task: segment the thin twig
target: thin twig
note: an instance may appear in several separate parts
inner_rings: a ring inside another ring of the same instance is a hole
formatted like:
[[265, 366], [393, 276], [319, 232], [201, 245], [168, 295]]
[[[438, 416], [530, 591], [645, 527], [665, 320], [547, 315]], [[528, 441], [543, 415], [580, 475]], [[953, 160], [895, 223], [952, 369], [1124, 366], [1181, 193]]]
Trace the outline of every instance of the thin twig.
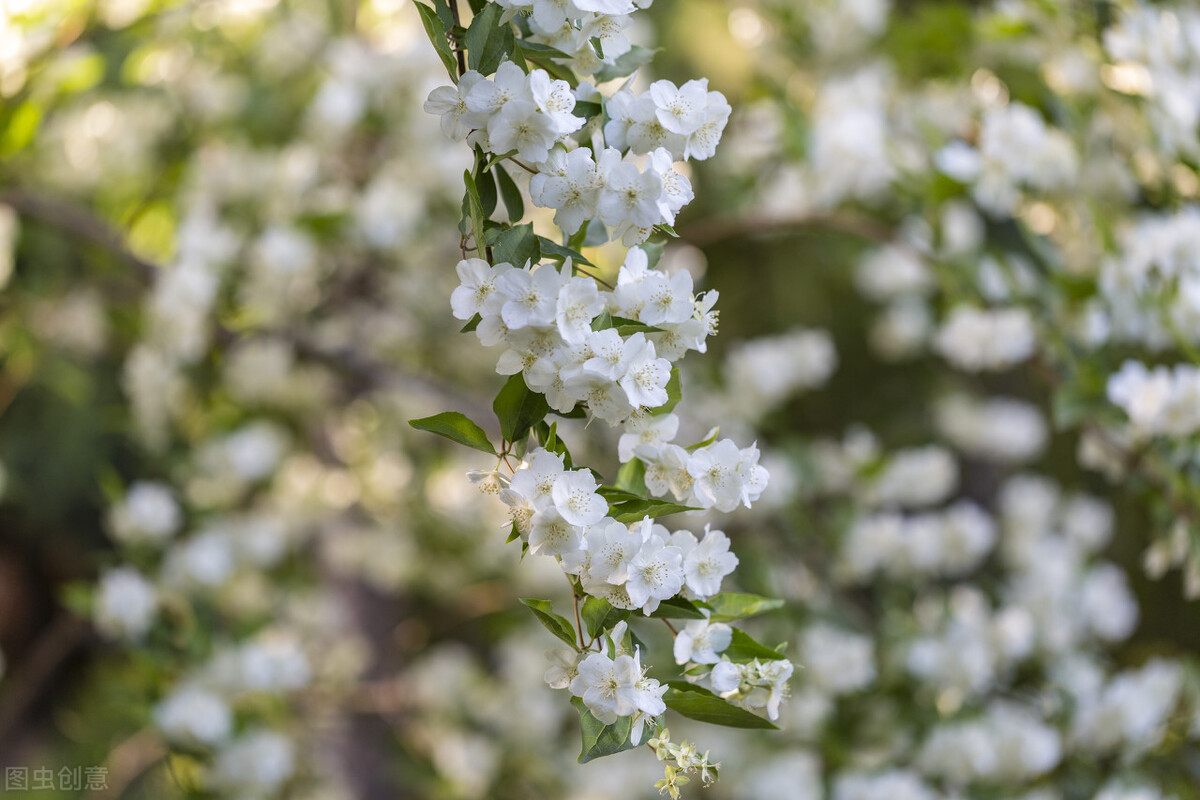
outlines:
[[540, 174], [540, 171], [522, 162], [515, 157], [509, 156], [507, 160], [511, 161], [524, 170], [532, 174]]
[[[467, 72], [467, 65], [464, 48], [458, 47], [454, 48], [457, 60], [458, 74], [460, 78]], [[455, 26], [462, 27], [458, 5], [458, 0], [450, 0], [449, 4]]]

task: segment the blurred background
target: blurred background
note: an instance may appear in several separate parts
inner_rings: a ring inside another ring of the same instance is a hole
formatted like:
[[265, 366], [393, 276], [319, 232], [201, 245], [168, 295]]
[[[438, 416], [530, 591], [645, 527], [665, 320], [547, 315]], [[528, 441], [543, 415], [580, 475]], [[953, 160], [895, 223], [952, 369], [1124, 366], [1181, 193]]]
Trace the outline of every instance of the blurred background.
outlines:
[[[516, 598], [567, 598], [558, 571], [507, 546], [505, 508], [464, 480], [481, 460], [406, 425], [408, 419], [454, 408], [497, 431], [489, 401], [501, 383], [489, 354], [450, 317], [465, 147], [446, 140], [421, 103], [445, 77], [411, 4], [393, 0], [7, 0], [0, 9], [0, 775], [8, 798], [649, 798], [661, 768], [647, 750], [579, 766], [576, 713], [542, 678], [551, 641]], [[1155, 490], [1098, 457], [1079, 467], [1082, 433], [1055, 425], [1055, 382], [1035, 360], [987, 373], [951, 369], [930, 347], [935, 316], [976, 283], [1020, 284], [1023, 264], [990, 247], [999, 225], [929, 167], [932, 152], [1000, 96], [1042, 109], [1069, 131], [1104, 103], [1061, 83], [1103, 67], [1102, 35], [1121, 11], [1114, 3], [659, 0], [634, 18], [633, 39], [662, 51], [638, 81], [707, 77], [735, 109], [717, 157], [691, 168], [697, 199], [682, 213], [661, 264], [720, 292], [720, 334], [685, 362], [684, 441], [712, 428], [761, 448], [773, 484], [754, 511], [714, 517], [742, 559], [734, 589], [785, 598], [786, 605], [749, 626], [762, 641], [785, 641], [798, 669], [778, 734], [667, 722], [723, 763], [719, 785], [687, 794], [723, 798], [1058, 798], [1200, 798], [1198, 608], [1181, 580], [1176, 507], [1146, 501]], [[616, 474], [615, 437], [600, 427], [562, 419], [558, 433], [601, 471]], [[674, 674], [666, 632], [643, 660]], [[610, 245], [587, 255], [614, 275], [624, 252]], [[949, 269], [922, 273], [931, 247]], [[1032, 201], [1011, 218], [1037, 223]], [[532, 208], [535, 226], [548, 233], [550, 216]], [[183, 729], [194, 744], [167, 744]]]

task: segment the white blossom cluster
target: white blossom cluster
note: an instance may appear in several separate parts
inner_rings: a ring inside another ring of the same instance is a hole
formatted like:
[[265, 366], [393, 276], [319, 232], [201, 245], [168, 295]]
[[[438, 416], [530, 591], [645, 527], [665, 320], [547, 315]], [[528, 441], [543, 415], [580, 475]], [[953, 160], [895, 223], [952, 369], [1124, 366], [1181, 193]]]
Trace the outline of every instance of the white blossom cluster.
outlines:
[[1035, 406], [1016, 399], [1000, 397], [985, 399], [956, 394], [942, 398], [936, 406], [936, 421], [940, 433], [957, 448], [967, 455], [1005, 463], [1024, 463], [1040, 455], [1047, 442], [1047, 427], [1043, 416]]
[[[528, 271], [502, 262], [493, 266], [480, 259], [463, 260], [457, 268], [461, 283], [450, 298], [455, 317], [466, 320], [480, 316], [476, 334], [483, 345], [504, 347], [496, 367], [501, 374], [522, 373], [528, 387], [544, 393], [551, 407], [565, 414], [584, 401], [592, 414], [612, 425], [635, 415], [638, 410], [659, 408], [667, 403], [672, 361], [690, 349], [702, 351], [715, 323], [709, 315], [717, 294], [712, 291], [697, 299], [692, 293], [691, 277], [684, 271], [670, 277], [658, 270], [647, 269], [645, 252], [632, 248], [613, 292], [601, 292], [591, 277], [572, 276], [569, 263], [561, 271], [546, 263]], [[629, 319], [653, 328], [623, 336], [615, 326], [593, 331], [593, 323], [607, 311], [611, 316]]]
[[1117, 62], [1113, 65], [1123, 73], [1120, 88], [1133, 94], [1147, 97], [1150, 101], [1149, 118], [1159, 144], [1168, 153], [1194, 157], [1200, 150], [1197, 126], [1200, 121], [1200, 99], [1195, 91], [1196, 80], [1200, 75], [1200, 17], [1195, 8], [1185, 5], [1168, 8], [1138, 2], [1124, 6], [1118, 22], [1104, 32], [1104, 49]]
[[1034, 354], [1037, 344], [1036, 332], [1032, 317], [1026, 309], [1018, 307], [988, 309], [963, 305], [953, 309], [938, 331], [933, 342], [935, 350], [956, 368], [970, 372], [1003, 370], [1026, 360]]
[[995, 523], [987, 513], [969, 501], [960, 501], [944, 510], [908, 515], [887, 512], [864, 516], [850, 525], [842, 554], [841, 573], [849, 581], [864, 581], [879, 572], [898, 577], [918, 577], [940, 575], [961, 575], [974, 569], [994, 546], [996, 539]]
[[1189, 364], [1178, 364], [1173, 367], [1159, 366], [1152, 368], [1138, 361], [1129, 360], [1124, 363], [1119, 371], [1109, 376], [1106, 389], [1109, 401], [1118, 406], [1127, 414], [1134, 433], [1139, 437], [1162, 436], [1187, 436], [1200, 429], [1200, 369]]
[[1075, 179], [1078, 158], [1067, 135], [1047, 125], [1037, 111], [1019, 102], [1013, 102], [1004, 106], [987, 110], [983, 113], [977, 148], [960, 141], [951, 144], [936, 155], [937, 166], [942, 172], [959, 181], [971, 185], [973, 197], [983, 209], [996, 214], [1011, 214], [1021, 199], [1024, 187], [1043, 192], [1067, 188]]
[[553, 47], [570, 57], [566, 62], [577, 73], [590, 74], [612, 64], [631, 51], [632, 44], [626, 32], [632, 21], [631, 16], [636, 10], [648, 8], [653, 0], [534, 0], [530, 2], [515, 0], [497, 0], [497, 5], [505, 9], [504, 18], [520, 14], [527, 16], [531, 34], [528, 40]]
[[[498, 156], [512, 153], [533, 175], [529, 188], [534, 205], [556, 209], [555, 221], [566, 234], [574, 234], [590, 221], [598, 220], [627, 246], [644, 242], [656, 226], [673, 224], [678, 211], [694, 198], [690, 181], [675, 168], [676, 161], [710, 158], [715, 152], [731, 110], [721, 93], [707, 91], [707, 81], [691, 81], [678, 88], [668, 81], [656, 81], [643, 96], [620, 91], [604, 101], [610, 120], [604, 127], [605, 148], [575, 146], [569, 137], [580, 130], [586, 119], [571, 114], [577, 101], [603, 98], [593, 85], [583, 83], [573, 91], [566, 81], [552, 79], [544, 70], [534, 69], [527, 74], [512, 62], [503, 62], [490, 80], [474, 70], [463, 73], [456, 86], [435, 88], [425, 105], [427, 111], [441, 116], [443, 132], [456, 141], [464, 140]], [[643, 167], [623, 157], [625, 152], [648, 156]]]
[[[451, 308], [485, 346], [501, 346], [496, 372], [515, 376], [559, 415], [584, 414], [621, 428], [617, 456], [636, 471], [613, 487], [600, 487], [592, 470], [576, 468], [539, 432], [542, 446], [524, 452], [524, 441], [503, 442], [497, 469], [468, 474], [483, 491], [496, 494], [510, 509], [514, 535], [531, 554], [555, 557], [575, 590], [577, 643], [572, 650], [551, 651], [547, 684], [569, 690], [585, 709], [585, 750], [589, 718], [607, 725], [629, 719], [631, 745], [641, 743], [649, 722], [665, 776], [656, 786], [676, 798], [688, 772], [699, 769], [706, 784], [716, 769], [689, 744], [672, 745], [657, 720], [665, 711], [667, 687], [646, 675], [639, 648], [625, 645], [626, 622], [586, 637], [577, 613], [580, 596], [604, 600], [611, 609], [651, 614], [675, 597], [688, 604], [712, 598], [738, 563], [726, 534], [707, 525], [703, 537], [657, 524], [652, 513], [629, 525], [614, 498], [645, 508], [667, 494], [690, 507], [728, 512], [759, 499], [768, 481], [756, 445], [741, 448], [716, 432], [689, 448], [673, 443], [681, 422], [672, 412], [680, 396], [677, 362], [690, 350], [704, 352], [717, 326], [716, 291], [695, 295], [690, 272], [657, 270], [649, 259], [654, 246], [639, 247], [659, 226], [669, 226], [693, 196], [691, 184], [675, 162], [713, 157], [731, 113], [730, 105], [702, 79], [677, 85], [661, 79], [639, 94], [625, 86], [606, 98], [591, 84], [552, 79], [546, 71], [502, 61], [491, 78], [465, 69], [460, 59], [456, 85], [433, 90], [424, 108], [440, 116], [443, 133], [532, 172], [527, 191], [534, 205], [553, 210], [567, 250], [556, 263], [512, 263], [495, 253], [517, 229], [511, 228], [489, 241], [467, 178], [471, 237], [464, 236]], [[505, 20], [523, 12], [534, 40], [563, 49], [584, 74], [632, 49], [621, 33], [634, 6], [624, 0], [546, 2], [504, 3]], [[676, 635], [675, 656], [682, 664], [697, 656], [713, 664], [709, 686], [736, 707], [763, 709], [775, 720], [793, 668], [784, 657], [737, 664], [721, 654], [733, 639], [727, 624], [712, 631], [690, 625]], [[576, 248], [607, 241], [610, 235], [629, 248], [614, 284], [605, 283]], [[580, 103], [601, 105], [600, 126], [574, 113]], [[507, 460], [512, 446], [525, 455], [515, 469]], [[466, 258], [469, 242], [478, 257]]]

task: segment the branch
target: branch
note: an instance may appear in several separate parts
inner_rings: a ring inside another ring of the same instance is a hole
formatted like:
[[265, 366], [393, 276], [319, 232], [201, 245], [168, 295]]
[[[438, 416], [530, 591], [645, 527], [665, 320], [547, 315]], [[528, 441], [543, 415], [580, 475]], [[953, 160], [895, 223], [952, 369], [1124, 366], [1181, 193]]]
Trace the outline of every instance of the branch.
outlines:
[[789, 217], [760, 217], [730, 220], [717, 217], [710, 217], [689, 225], [685, 230], [680, 232], [680, 238], [697, 247], [704, 247], [730, 239], [762, 235], [782, 235], [805, 231], [836, 231], [880, 244], [895, 244], [894, 232], [888, 226], [858, 215], [840, 213], [793, 216]]
[[8, 205], [22, 216], [42, 222], [67, 232], [78, 238], [90, 241], [103, 247], [135, 268], [141, 280], [148, 282], [161, 270], [158, 266], [136, 255], [127, 245], [125, 234], [86, 208], [64, 201], [40, 195], [21, 189], [0, 190], [0, 204]]
[[54, 620], [49, 627], [37, 640], [31, 652], [12, 675], [6, 678], [3, 685], [6, 690], [0, 697], [0, 742], [5, 742], [28, 711], [43, 695], [49, 683], [56, 675], [62, 666], [91, 635], [91, 629], [89, 623], [64, 610]]

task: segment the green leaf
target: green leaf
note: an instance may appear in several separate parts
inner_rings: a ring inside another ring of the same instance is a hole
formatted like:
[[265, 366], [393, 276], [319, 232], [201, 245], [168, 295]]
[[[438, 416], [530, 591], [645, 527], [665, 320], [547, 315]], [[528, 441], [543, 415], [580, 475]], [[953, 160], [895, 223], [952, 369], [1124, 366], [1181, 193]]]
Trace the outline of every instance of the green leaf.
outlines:
[[678, 234], [671, 225], [663, 223], [653, 227], [655, 230], [663, 232], [672, 238], [679, 238]]
[[[632, 721], [631, 716], [620, 717], [610, 725], [606, 725], [597, 719], [587, 708], [581, 698], [574, 697], [570, 700], [580, 714], [582, 741], [582, 747], [578, 760], [580, 764], [637, 747], [630, 740]], [[647, 739], [652, 736], [642, 735]]]
[[434, 6], [437, 14], [442, 23], [444, 30], [448, 31], [452, 29], [455, 23], [453, 13], [446, 0], [434, 0]]
[[719, 435], [719, 427], [714, 427], [709, 435], [703, 440], [685, 448], [687, 451], [692, 452], [712, 444], [716, 441]]
[[576, 250], [558, 244], [549, 239], [539, 236], [539, 241], [541, 253], [546, 257], [561, 263], [568, 257], [572, 259], [574, 263], [581, 263], [585, 265], [594, 267], [595, 265]]
[[494, 173], [488, 171], [480, 171], [476, 178], [476, 185], [479, 192], [481, 207], [485, 220], [491, 216], [496, 208], [498, 197]]
[[495, 243], [493, 253], [495, 263], [508, 263], [518, 268], [524, 267], [527, 262], [537, 263], [541, 257], [541, 251], [539, 245], [539, 238], [533, 232], [532, 222], [512, 227], [500, 234]]
[[600, 485], [597, 490], [597, 494], [611, 502], [620, 502], [638, 500], [646, 500], [644, 496], [614, 486]]
[[638, 246], [647, 254], [648, 268], [655, 268], [660, 261], [666, 245], [666, 242], [650, 242], [648, 241]]
[[498, 164], [506, 159], [516, 155], [519, 151], [514, 149], [504, 153], [492, 155], [484, 164], [484, 171], [490, 170]]
[[438, 57], [446, 68], [452, 81], [457, 82], [457, 64], [453, 53], [450, 48], [443, 23], [434, 9], [414, 0], [414, 4], [417, 8], [420, 14], [424, 28], [437, 53]]
[[499, 22], [502, 10], [498, 4], [490, 3], [471, 21], [464, 38], [464, 44], [468, 52], [468, 67], [486, 75], [493, 74], [506, 56], [514, 53], [515, 41], [511, 26]]
[[566, 445], [557, 435], [557, 421], [547, 426], [544, 420], [535, 426], [535, 432], [541, 445], [547, 450], [563, 456], [564, 467], [569, 470], [574, 469], [573, 460]]
[[429, 417], [411, 420], [408, 423], [415, 429], [427, 431], [444, 437], [456, 442], [492, 455], [497, 455], [484, 430], [467, 417], [459, 412], [444, 412]]
[[460, 329], [460, 333], [467, 333], [475, 330], [482, 320], [481, 315], [477, 313]]
[[574, 649], [578, 649], [575, 630], [567, 619], [553, 612], [551, 603], [545, 600], [522, 598], [521, 602], [527, 606], [541, 624], [554, 635]]
[[548, 45], [534, 42], [522, 39], [519, 44], [520, 48], [527, 54], [532, 54], [549, 58], [571, 59], [572, 56], [560, 50]]
[[623, 464], [618, 472], [615, 484], [617, 488], [623, 489], [643, 497], [649, 493], [645, 484], [645, 463], [639, 459], [635, 458]]
[[656, 518], [684, 511], [697, 510], [696, 508], [687, 506], [672, 502], [655, 499], [641, 499], [622, 502], [612, 506], [609, 515], [618, 521], [627, 524], [641, 521], [645, 517]]
[[573, 106], [572, 114], [578, 117], [582, 117], [587, 121], [601, 114], [602, 110], [602, 105], [598, 102], [579, 101]]
[[525, 383], [521, 374], [517, 373], [510, 378], [495, 399], [493, 406], [499, 420], [502, 434], [507, 441], [516, 442], [524, 438], [533, 426], [544, 419], [549, 407], [543, 395], [529, 390]]
[[731, 643], [723, 653], [729, 660], [740, 663], [745, 663], [757, 659], [761, 661], [766, 660], [784, 660], [786, 656], [759, 643], [743, 631], [733, 627]]
[[486, 243], [486, 229], [484, 223], [484, 215], [477, 187], [471, 172], [468, 170], [464, 172], [464, 182], [466, 189], [466, 203], [472, 226], [472, 234], [474, 238], [477, 252], [481, 257], [485, 251]]
[[662, 332], [663, 329], [626, 318], [612, 316], [610, 311], [606, 308], [591, 322], [591, 330], [598, 331], [609, 329], [615, 329], [621, 336], [628, 336], [637, 332]]
[[524, 217], [524, 205], [521, 191], [507, 171], [501, 166], [496, 166], [495, 169], [500, 195], [507, 211], [510, 222], [515, 223]]
[[582, 606], [581, 615], [588, 634], [593, 639], [603, 632], [610, 630], [621, 621], [628, 619], [631, 613], [629, 610], [616, 609], [605, 599], [588, 596]]
[[516, 523], [514, 522], [511, 527], [509, 535], [505, 542], [507, 544], [521, 538], [521, 533]]
[[527, 40], [523, 39], [516, 43], [513, 53], [514, 60], [520, 59], [544, 70], [553, 78], [566, 81], [573, 88], [578, 86], [579, 80], [569, 68], [556, 62], [554, 58], [570, 58], [570, 56], [543, 45], [535, 45]]
[[667, 707], [690, 719], [730, 727], [749, 729], [778, 729], [775, 725], [768, 720], [740, 707], [735, 706], [702, 687], [684, 682], [671, 682], [662, 699]]
[[637, 332], [663, 332], [664, 329], [629, 319], [620, 317], [611, 317], [611, 327], [615, 328], [621, 336], [628, 336]]
[[661, 602], [658, 608], [649, 615], [654, 618], [675, 619], [683, 618], [688, 619], [704, 619], [705, 616], [697, 605], [682, 597], [673, 597]]
[[669, 380], [665, 388], [668, 396], [667, 402], [663, 405], [649, 410], [649, 413], [654, 416], [664, 415], [670, 413], [678, 404], [682, 396], [682, 391], [680, 375], [678, 367], [674, 367], [671, 371]]
[[712, 611], [711, 620], [715, 622], [727, 622], [746, 618], [782, 607], [784, 600], [745, 593], [721, 593], [709, 598], [706, 602]]
[[629, 75], [652, 60], [657, 51], [634, 45], [630, 51], [617, 58], [613, 64], [602, 67], [594, 76], [594, 80], [597, 84]]

